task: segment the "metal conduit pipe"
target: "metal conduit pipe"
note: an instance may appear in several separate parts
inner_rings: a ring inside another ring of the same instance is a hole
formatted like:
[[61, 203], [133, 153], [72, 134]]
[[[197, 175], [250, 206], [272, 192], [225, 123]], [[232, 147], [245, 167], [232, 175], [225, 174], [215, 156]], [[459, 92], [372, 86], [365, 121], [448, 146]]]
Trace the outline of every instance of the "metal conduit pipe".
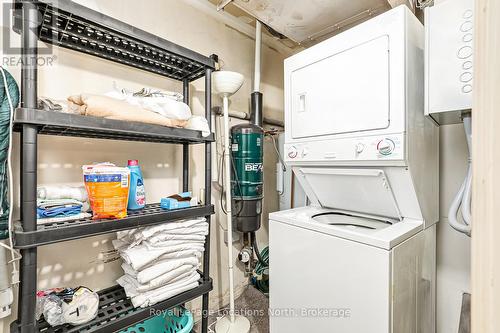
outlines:
[[[229, 110], [229, 115], [230, 117], [239, 119], [244, 120], [250, 120], [250, 116], [247, 112], [233, 110]], [[263, 123], [269, 125], [273, 126], [284, 127], [284, 122], [279, 120], [273, 119], [267, 117], [263, 117]], [[214, 106], [212, 110], [213, 114], [218, 116], [222, 116], [223, 115], [221, 107], [217, 106]]]

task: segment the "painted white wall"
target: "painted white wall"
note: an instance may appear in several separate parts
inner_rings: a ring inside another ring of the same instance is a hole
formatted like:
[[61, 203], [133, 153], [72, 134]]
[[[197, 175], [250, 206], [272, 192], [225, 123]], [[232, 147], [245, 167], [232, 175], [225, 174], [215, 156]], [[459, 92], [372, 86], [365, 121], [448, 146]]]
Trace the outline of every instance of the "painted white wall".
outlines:
[[467, 163], [467, 147], [462, 124], [440, 126], [440, 223], [438, 223], [437, 244], [437, 333], [458, 333], [462, 296], [464, 292], [470, 292], [470, 273], [471, 265], [470, 238], [452, 229], [447, 220], [449, 206], [460, 186], [465, 176]]
[[[151, 0], [139, 2], [132, 0], [110, 0], [106, 1], [80, 0], [83, 4], [206, 55], [216, 53], [223, 60], [224, 68], [241, 72], [245, 77], [245, 84], [231, 99], [231, 109], [248, 112], [249, 98], [252, 84], [254, 41], [184, 3], [176, 0]], [[138, 159], [144, 175], [148, 202], [158, 202], [160, 198], [181, 191], [182, 149], [173, 145], [39, 136], [38, 177], [39, 184], [80, 184], [82, 180], [81, 165], [98, 161], [108, 161], [125, 166], [127, 159]], [[54, 66], [39, 68], [39, 95], [62, 99], [72, 94], [86, 93], [102, 93], [110, 90], [114, 80], [121, 88], [138, 89], [144, 86], [181, 91], [181, 84], [150, 74], [96, 58], [61, 49], [55, 48], [54, 53], [57, 57]], [[122, 274], [119, 261], [104, 264], [101, 253], [112, 249], [110, 242], [114, 235], [107, 235], [41, 247], [38, 253], [38, 271], [39, 288], [84, 285], [97, 290], [115, 284], [115, 279]], [[227, 253], [223, 235], [226, 221], [219, 211], [219, 192], [212, 191], [217, 211], [211, 227], [211, 275], [214, 280], [214, 290], [211, 294], [211, 308], [217, 308], [228, 301], [227, 279]], [[264, 46], [262, 58], [262, 81], [261, 88], [264, 95], [264, 111], [266, 116], [281, 119], [283, 104], [283, 58], [279, 53]], [[267, 244], [267, 213], [278, 209], [274, 172], [276, 160], [270, 141], [266, 138], [265, 151], [265, 193], [263, 223], [258, 239]], [[190, 164], [191, 181], [190, 187], [197, 196], [204, 185], [204, 148], [200, 145], [192, 148]], [[195, 114], [204, 114], [204, 81], [200, 80], [191, 84], [191, 105]], [[240, 289], [248, 282], [240, 266], [235, 271], [236, 286]], [[15, 317], [16, 310], [14, 306], [12, 317], [1, 321], [0, 330], [7, 332], [8, 325]], [[18, 170], [19, 139], [16, 135], [16, 170]], [[11, 72], [19, 79], [20, 67], [11, 67]], [[220, 99], [214, 95], [212, 105], [221, 105]], [[200, 308], [201, 301], [192, 303], [194, 308]], [[233, 247], [235, 258], [239, 245]], [[11, 34], [16, 41], [19, 35]]]

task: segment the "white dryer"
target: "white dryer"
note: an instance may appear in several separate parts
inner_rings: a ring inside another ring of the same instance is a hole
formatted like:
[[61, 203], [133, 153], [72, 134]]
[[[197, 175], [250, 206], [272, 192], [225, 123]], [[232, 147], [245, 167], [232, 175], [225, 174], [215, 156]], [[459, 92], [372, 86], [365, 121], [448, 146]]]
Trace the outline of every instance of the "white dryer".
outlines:
[[438, 129], [424, 117], [423, 26], [405, 6], [400, 6], [285, 60], [285, 161], [303, 187], [310, 202], [309, 206], [270, 214], [270, 333], [328, 332], [351, 333], [434, 333], [435, 267], [435, 224], [438, 220]]

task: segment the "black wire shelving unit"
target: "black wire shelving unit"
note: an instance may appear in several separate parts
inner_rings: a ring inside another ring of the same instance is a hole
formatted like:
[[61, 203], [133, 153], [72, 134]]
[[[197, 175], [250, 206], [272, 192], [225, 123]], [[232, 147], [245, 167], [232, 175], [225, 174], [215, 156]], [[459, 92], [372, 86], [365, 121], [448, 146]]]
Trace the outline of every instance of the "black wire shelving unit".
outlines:
[[[11, 332], [27, 333], [40, 332], [52, 333], [101, 332], [116, 332], [149, 318], [155, 310], [165, 310], [202, 296], [202, 318], [201, 333], [207, 333], [209, 294], [213, 287], [209, 273], [210, 235], [206, 236], [201, 277], [198, 287], [147, 308], [134, 308], [120, 286], [113, 286], [99, 292], [100, 300], [98, 316], [90, 322], [79, 326], [63, 325], [51, 328], [44, 320], [37, 321], [35, 317], [37, 282], [37, 247], [106, 233], [169, 222], [192, 217], [205, 216], [209, 222], [214, 210], [211, 200], [211, 144], [214, 140], [213, 134], [203, 137], [199, 131], [46, 111], [37, 109], [37, 59], [39, 52], [39, 41], [97, 57], [183, 82], [184, 102], [189, 103], [189, 82], [205, 77], [205, 114], [210, 126], [211, 118], [211, 74], [215, 69], [216, 56], [207, 57], [130, 25], [78, 4], [70, 0], [14, 1], [13, 29], [21, 35], [22, 70], [21, 75], [22, 96], [21, 105], [14, 113], [14, 130], [20, 132], [21, 182], [21, 217], [14, 227], [15, 247], [21, 250], [18, 319], [11, 324]], [[192, 208], [169, 211], [162, 210], [158, 204], [151, 204], [139, 212], [130, 212], [126, 218], [118, 220], [83, 220], [37, 225], [36, 204], [38, 135], [72, 136], [78, 137], [176, 144], [183, 145], [183, 191], [189, 191], [189, 146], [193, 144], [205, 144], [205, 176], [204, 205]]]

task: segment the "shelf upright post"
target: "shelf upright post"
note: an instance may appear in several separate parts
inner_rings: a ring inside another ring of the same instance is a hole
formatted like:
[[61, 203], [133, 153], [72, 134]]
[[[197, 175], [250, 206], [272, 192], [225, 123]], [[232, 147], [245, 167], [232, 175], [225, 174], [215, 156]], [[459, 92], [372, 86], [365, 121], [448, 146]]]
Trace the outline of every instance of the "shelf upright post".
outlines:
[[[204, 204], [209, 204], [211, 200], [211, 142], [205, 142], [205, 193]], [[211, 128], [211, 110], [212, 106], [211, 83], [212, 68], [206, 68], [205, 73], [205, 116], [208, 122], [208, 127]], [[203, 257], [203, 275], [205, 280], [209, 282], [210, 276], [209, 272], [210, 264], [210, 232], [211, 224], [210, 222], [211, 216], [207, 214], [206, 218], [209, 225], [208, 233], [205, 239], [205, 249]], [[207, 293], [202, 296], [202, 333], [208, 333], [208, 326], [209, 294]]]
[[[182, 178], [183, 184], [183, 192], [185, 192], [189, 191], [189, 144], [185, 143], [183, 145], [183, 180]], [[183, 78], [183, 102], [189, 105], [189, 81], [186, 77], [184, 80]]]
[[[21, 106], [25, 108], [37, 109], [37, 60], [38, 52], [37, 45], [38, 39], [39, 13], [37, 7], [34, 3], [25, 1], [22, 6], [21, 57], [22, 61], [21, 82], [22, 93]], [[25, 232], [35, 231], [37, 227], [36, 202], [37, 170], [37, 138], [38, 130], [36, 126], [24, 124], [22, 128], [21, 156], [21, 177], [22, 181], [21, 194], [21, 208], [22, 226]], [[35, 316], [37, 283], [37, 248], [21, 250], [22, 258], [20, 262], [20, 280], [18, 314], [18, 329], [20, 333], [32, 333], [37, 331]]]

